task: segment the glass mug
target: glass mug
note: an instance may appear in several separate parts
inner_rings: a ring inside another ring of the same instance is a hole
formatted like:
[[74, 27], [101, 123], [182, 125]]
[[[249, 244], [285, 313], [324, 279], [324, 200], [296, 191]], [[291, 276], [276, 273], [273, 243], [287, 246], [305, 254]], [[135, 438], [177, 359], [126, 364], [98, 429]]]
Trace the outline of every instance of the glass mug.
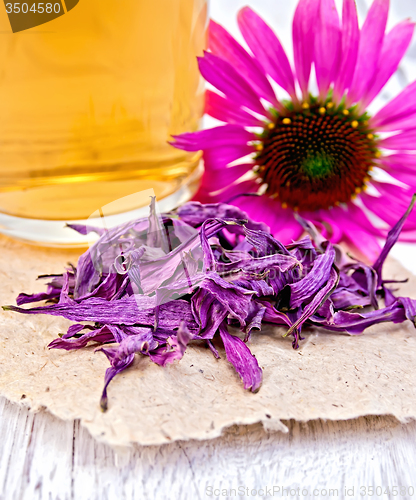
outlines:
[[167, 144], [172, 135], [197, 129], [203, 113], [203, 83], [198, 71], [196, 56], [201, 55], [206, 44], [207, 0], [54, 0], [46, 2], [27, 0], [0, 5], [0, 99], [2, 110], [0, 125], [0, 231], [20, 239], [51, 245], [75, 245], [81, 243], [63, 223], [84, 221], [99, 208], [117, 199], [128, 200], [117, 204], [117, 213], [106, 215], [106, 223], [113, 224], [123, 221], [124, 214], [147, 214], [149, 198], [135, 197], [130, 194], [154, 190], [161, 210], [170, 209], [191, 196], [197, 184], [199, 156], [178, 150]]

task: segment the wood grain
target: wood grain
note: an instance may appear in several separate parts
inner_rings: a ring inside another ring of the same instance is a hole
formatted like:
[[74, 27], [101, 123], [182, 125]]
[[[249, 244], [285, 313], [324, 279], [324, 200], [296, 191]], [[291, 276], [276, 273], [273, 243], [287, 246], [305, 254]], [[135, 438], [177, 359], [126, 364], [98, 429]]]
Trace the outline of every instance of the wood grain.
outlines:
[[[308, 496], [290, 495], [286, 498], [324, 498], [325, 494], [312, 495], [314, 489], [338, 489], [338, 498], [344, 498], [345, 487], [354, 489], [354, 498], [368, 498], [359, 494], [359, 486], [415, 486], [416, 455], [415, 451], [416, 423], [401, 424], [391, 417], [366, 417], [344, 421], [327, 421], [317, 420], [304, 424], [294, 421], [285, 422], [289, 430], [288, 434], [267, 432], [259, 425], [230, 427], [220, 438], [207, 441], [177, 442], [160, 446], [120, 448], [114, 449], [93, 439], [78, 421], [61, 421], [45, 411], [34, 413], [25, 408], [0, 398], [0, 500], [44, 500], [168, 499], [188, 500], [211, 498], [233, 498], [232, 492], [224, 496], [224, 490], [241, 487], [252, 489], [279, 487], [308, 490]], [[274, 495], [265, 495], [260, 498], [284, 498], [276, 489]], [[210, 487], [221, 490], [219, 495], [208, 495]], [[395, 498], [412, 498], [400, 495]], [[391, 498], [385, 495], [375, 498]]]

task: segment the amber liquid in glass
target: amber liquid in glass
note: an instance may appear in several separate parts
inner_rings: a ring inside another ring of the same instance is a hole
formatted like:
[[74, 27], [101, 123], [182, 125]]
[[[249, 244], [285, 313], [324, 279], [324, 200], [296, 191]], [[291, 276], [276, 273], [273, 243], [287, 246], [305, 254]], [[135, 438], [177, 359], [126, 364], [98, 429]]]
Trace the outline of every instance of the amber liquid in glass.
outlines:
[[[196, 129], [203, 112], [203, 88], [197, 67], [196, 56], [201, 55], [205, 44], [206, 0], [80, 0], [79, 4], [64, 15], [50, 22], [19, 33], [12, 33], [4, 6], [0, 4], [0, 100], [1, 104], [0, 137], [0, 212], [18, 217], [52, 220], [84, 219], [100, 207], [129, 194], [153, 188], [159, 200], [171, 194], [191, 179], [198, 162], [198, 156], [177, 150], [168, 144], [172, 135]], [[123, 208], [128, 211], [137, 207], [132, 206]]]

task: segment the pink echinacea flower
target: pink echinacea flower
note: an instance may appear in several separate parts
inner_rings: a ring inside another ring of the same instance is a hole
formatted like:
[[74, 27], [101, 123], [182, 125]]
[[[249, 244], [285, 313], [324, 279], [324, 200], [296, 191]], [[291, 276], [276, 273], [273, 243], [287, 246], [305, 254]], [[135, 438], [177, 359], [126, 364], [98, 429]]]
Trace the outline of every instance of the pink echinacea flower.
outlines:
[[[285, 243], [298, 239], [304, 230], [295, 218], [295, 212], [314, 223], [333, 244], [343, 241], [371, 260], [380, 252], [378, 238], [386, 238], [387, 227], [393, 225], [405, 210], [416, 187], [416, 81], [409, 85], [395, 98], [371, 117], [366, 110], [396, 70], [411, 41], [415, 25], [407, 19], [385, 33], [390, 0], [374, 0], [363, 25], [360, 30], [354, 0], [344, 0], [341, 19], [332, 0], [299, 0], [293, 22], [294, 68], [274, 31], [251, 9], [245, 6], [238, 14], [239, 29], [250, 50], [246, 50], [220, 25], [212, 21], [209, 30], [209, 49], [199, 61], [200, 73], [218, 92], [207, 90], [206, 114], [226, 123], [214, 128], [175, 136], [174, 146], [187, 151], [203, 151], [205, 170], [195, 199], [204, 203], [229, 202], [247, 212], [252, 219], [266, 223], [277, 238]], [[416, 213], [409, 215], [401, 236], [403, 241], [416, 241]], [[311, 69], [316, 73], [317, 95], [311, 95]], [[271, 81], [287, 94], [286, 99], [278, 100]], [[382, 170], [388, 174], [382, 181], [376, 170]]]

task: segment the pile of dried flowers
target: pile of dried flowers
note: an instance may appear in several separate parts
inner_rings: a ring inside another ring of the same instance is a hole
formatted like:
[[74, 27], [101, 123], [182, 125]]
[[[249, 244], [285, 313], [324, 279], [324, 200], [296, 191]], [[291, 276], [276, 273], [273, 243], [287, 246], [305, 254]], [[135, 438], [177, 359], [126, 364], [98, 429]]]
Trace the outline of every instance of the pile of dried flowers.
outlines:
[[[132, 364], [136, 352], [145, 355], [161, 366], [182, 358], [189, 342], [195, 339], [203, 339], [218, 359], [219, 355], [211, 340], [217, 336], [221, 338], [228, 361], [233, 365], [243, 381], [245, 389], [258, 390], [262, 381], [262, 371], [247, 345], [251, 335], [265, 323], [285, 326], [284, 336], [292, 335], [294, 348], [298, 348], [302, 328], [316, 325], [331, 331], [359, 334], [371, 325], [387, 321], [398, 323], [407, 319], [414, 322], [416, 313], [416, 301], [408, 298], [397, 297], [382, 278], [383, 264], [414, 204], [413, 198], [411, 206], [390, 232], [383, 250], [373, 266], [350, 258], [343, 249], [324, 240], [309, 222], [298, 218], [309, 236], [285, 246], [272, 236], [265, 225], [249, 220], [246, 214], [236, 207], [223, 204], [202, 205], [197, 202], [187, 203], [174, 212], [157, 216], [153, 199], [148, 217], [108, 230], [77, 226], [72, 228], [85, 234], [91, 231], [99, 232], [100, 238], [79, 260], [77, 267], [71, 266], [62, 275], [42, 276], [49, 279], [46, 292], [32, 295], [20, 294], [17, 299], [18, 307], [5, 305], [4, 309], [27, 314], [46, 314], [62, 316], [75, 322], [62, 337], [52, 341], [49, 347], [69, 350], [83, 348], [93, 341], [103, 345], [100, 349], [112, 364], [106, 371], [101, 407], [107, 409], [107, 387], [112, 378]], [[44, 300], [51, 304], [28, 309], [19, 306]], [[229, 327], [240, 329], [245, 335], [244, 341], [229, 331]], [[383, 298], [385, 307], [379, 307], [379, 298]], [[105, 345], [117, 342], [117, 347]]]

